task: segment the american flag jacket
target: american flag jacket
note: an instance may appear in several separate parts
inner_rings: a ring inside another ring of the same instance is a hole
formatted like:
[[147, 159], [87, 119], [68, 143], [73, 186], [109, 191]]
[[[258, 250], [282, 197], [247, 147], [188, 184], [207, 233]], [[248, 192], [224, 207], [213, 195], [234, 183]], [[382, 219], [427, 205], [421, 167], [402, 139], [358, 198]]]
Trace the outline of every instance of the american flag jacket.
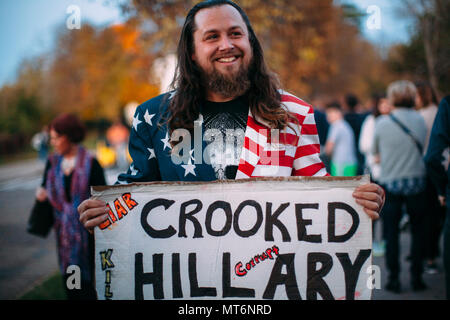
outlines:
[[[290, 126], [279, 133], [270, 129], [262, 120], [254, 118], [249, 111], [243, 146], [236, 175], [236, 179], [260, 177], [310, 176], [328, 176], [324, 165], [319, 157], [320, 151], [320, 145], [312, 106], [295, 96], [284, 91], [280, 91], [282, 104], [297, 118], [298, 123], [292, 122]], [[122, 184], [136, 182], [161, 181], [208, 181], [217, 180], [212, 165], [203, 159], [203, 151], [207, 145], [200, 136], [201, 143], [193, 146], [184, 161], [173, 161], [169, 133], [164, 118], [172, 93], [166, 93], [145, 102], [136, 108], [129, 140], [129, 150], [132, 162], [127, 172], [119, 175], [117, 183]], [[201, 129], [202, 119], [201, 115], [198, 122]]]

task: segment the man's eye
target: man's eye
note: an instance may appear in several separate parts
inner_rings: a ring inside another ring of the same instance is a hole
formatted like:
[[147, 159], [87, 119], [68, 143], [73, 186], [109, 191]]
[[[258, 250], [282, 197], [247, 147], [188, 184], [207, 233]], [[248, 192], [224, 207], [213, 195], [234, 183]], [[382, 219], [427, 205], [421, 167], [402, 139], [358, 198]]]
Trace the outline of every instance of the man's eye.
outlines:
[[206, 40], [213, 40], [218, 38], [218, 35], [214, 34], [210, 34], [212, 35], [208, 35], [206, 38]]
[[243, 35], [241, 34], [243, 33], [239, 32], [235, 31], [237, 32], [232, 32], [231, 36], [232, 35], [234, 37], [239, 37]]

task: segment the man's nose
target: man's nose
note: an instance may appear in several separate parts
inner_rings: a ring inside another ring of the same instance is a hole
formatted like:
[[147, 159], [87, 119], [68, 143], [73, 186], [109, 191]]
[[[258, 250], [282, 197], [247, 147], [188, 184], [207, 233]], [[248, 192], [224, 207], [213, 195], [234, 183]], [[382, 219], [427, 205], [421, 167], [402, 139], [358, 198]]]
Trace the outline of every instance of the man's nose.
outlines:
[[223, 38], [222, 36], [219, 46], [219, 50], [223, 51], [226, 50], [230, 50], [234, 48], [234, 45], [232, 39], [231, 40], [228, 36], [224, 36]]

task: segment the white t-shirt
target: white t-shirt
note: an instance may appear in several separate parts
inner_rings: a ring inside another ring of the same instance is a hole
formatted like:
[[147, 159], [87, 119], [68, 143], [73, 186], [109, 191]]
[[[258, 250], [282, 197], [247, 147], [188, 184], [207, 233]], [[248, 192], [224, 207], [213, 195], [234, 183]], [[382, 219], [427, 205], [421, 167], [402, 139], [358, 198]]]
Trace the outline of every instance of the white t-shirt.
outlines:
[[331, 161], [337, 164], [341, 164], [350, 165], [357, 163], [354, 141], [354, 135], [352, 130], [349, 124], [345, 120], [341, 119], [334, 122], [330, 125], [327, 142], [330, 141], [334, 143], [333, 154], [332, 152]]
[[381, 169], [379, 164], [375, 162], [375, 156], [372, 152], [374, 134], [375, 130], [375, 125], [376, 119], [373, 115], [369, 115], [364, 121], [361, 128], [360, 138], [359, 142], [359, 146], [360, 152], [365, 155], [366, 165], [369, 169], [373, 179], [377, 180], [380, 175]]
[[422, 116], [424, 118], [427, 129], [427, 134], [425, 143], [424, 148], [424, 154], [426, 153], [428, 145], [432, 127], [438, 110], [437, 106], [433, 104], [428, 107], [424, 108], [418, 110], [419, 112]]

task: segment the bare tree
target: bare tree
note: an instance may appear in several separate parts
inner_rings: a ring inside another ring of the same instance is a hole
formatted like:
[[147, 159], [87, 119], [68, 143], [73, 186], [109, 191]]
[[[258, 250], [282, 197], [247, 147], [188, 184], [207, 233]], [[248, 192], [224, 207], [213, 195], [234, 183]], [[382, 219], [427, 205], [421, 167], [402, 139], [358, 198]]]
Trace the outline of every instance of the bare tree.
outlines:
[[[419, 32], [422, 34], [423, 44], [425, 52], [425, 56], [428, 72], [428, 79], [438, 98], [441, 99], [443, 95], [439, 87], [439, 72], [449, 72], [445, 71], [447, 64], [441, 65], [440, 60], [443, 55], [439, 53], [445, 45], [443, 42], [446, 37], [442, 37], [443, 33], [449, 31], [444, 29], [448, 26], [448, 20], [450, 17], [450, 2], [447, 0], [405, 0], [405, 5], [409, 13], [413, 15]], [[442, 57], [447, 60], [450, 57]]]

